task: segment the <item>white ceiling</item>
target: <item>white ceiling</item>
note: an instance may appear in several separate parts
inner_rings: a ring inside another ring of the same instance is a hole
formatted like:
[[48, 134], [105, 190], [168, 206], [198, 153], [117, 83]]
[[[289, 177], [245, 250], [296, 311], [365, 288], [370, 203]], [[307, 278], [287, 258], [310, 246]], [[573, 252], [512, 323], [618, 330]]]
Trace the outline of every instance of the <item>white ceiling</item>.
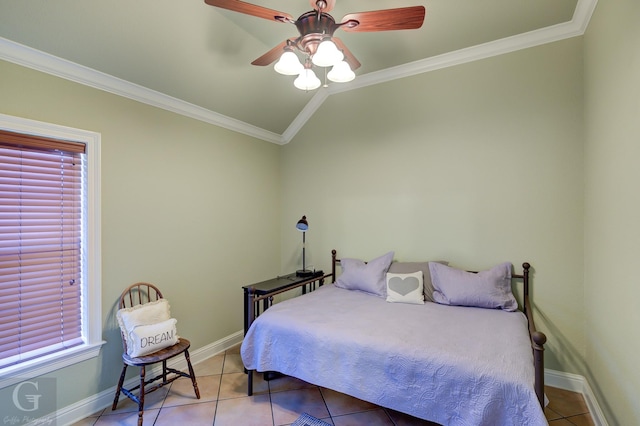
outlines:
[[[362, 64], [352, 83], [338, 84], [307, 93], [293, 87], [293, 77], [279, 75], [271, 67], [250, 66], [252, 61], [284, 40], [298, 35], [294, 26], [212, 7], [199, 0], [114, 0], [98, 2], [83, 0], [0, 0], [0, 58], [180, 113], [275, 143], [287, 143], [329, 95], [340, 92], [579, 35], [584, 32], [597, 0], [337, 0], [332, 14], [337, 21], [348, 13], [418, 5], [424, 5], [427, 12], [421, 29], [370, 33], [349, 33], [339, 30], [335, 32]], [[311, 9], [309, 0], [246, 0], [252, 3], [298, 16]]]

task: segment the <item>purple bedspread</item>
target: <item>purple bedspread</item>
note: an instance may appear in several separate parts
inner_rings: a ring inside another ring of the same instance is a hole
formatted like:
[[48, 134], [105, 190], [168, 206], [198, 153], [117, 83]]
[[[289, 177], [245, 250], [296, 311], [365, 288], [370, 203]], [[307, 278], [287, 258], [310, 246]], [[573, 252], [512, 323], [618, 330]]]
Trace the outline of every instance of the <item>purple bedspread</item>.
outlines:
[[522, 313], [478, 308], [446, 306], [428, 302], [423, 305], [388, 303], [382, 298], [361, 292], [341, 289], [331, 285], [326, 285], [314, 292], [276, 304], [257, 318], [250, 328], [242, 344], [241, 355], [246, 368], [259, 371], [275, 371], [376, 404], [444, 425], [547, 425], [546, 419], [535, 394], [533, 357], [525, 317]]

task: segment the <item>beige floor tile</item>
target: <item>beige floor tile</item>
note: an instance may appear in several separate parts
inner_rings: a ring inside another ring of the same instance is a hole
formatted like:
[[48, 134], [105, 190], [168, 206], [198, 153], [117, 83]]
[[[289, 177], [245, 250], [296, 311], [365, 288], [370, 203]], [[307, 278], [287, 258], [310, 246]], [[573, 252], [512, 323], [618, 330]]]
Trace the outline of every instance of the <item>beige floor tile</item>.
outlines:
[[292, 391], [287, 391], [272, 393], [271, 397], [274, 423], [276, 426], [289, 424], [295, 421], [302, 413], [306, 413], [317, 418], [324, 418], [329, 417], [329, 413], [327, 409], [322, 396], [318, 387], [311, 389], [303, 389]]
[[[146, 410], [161, 408], [165, 398], [169, 391], [169, 386], [165, 386], [145, 395], [144, 408]], [[116, 410], [111, 410], [110, 407], [106, 409], [103, 414], [110, 414], [135, 411], [138, 412], [138, 405], [122, 393], [119, 400]]]
[[377, 406], [368, 402], [325, 388], [321, 388], [321, 391], [331, 416], [337, 416], [376, 409]]
[[[263, 374], [253, 371], [253, 390], [254, 394], [269, 393], [269, 382], [264, 380]], [[245, 388], [244, 392], [247, 397], [246, 391], [247, 391], [246, 381], [244, 385]]]
[[225, 355], [223, 371], [224, 374], [229, 373], [244, 372], [244, 365], [241, 358], [240, 354], [229, 353]]
[[163, 407], [160, 411], [154, 426], [197, 425], [213, 425], [216, 409], [217, 401], [194, 404], [169, 407]]
[[214, 426], [273, 426], [273, 418], [269, 395], [265, 394], [263, 395], [256, 395], [249, 397], [236, 398], [218, 401], [218, 403]]
[[225, 351], [226, 354], [240, 354], [241, 344], [238, 344], [230, 348]]
[[313, 388], [318, 387], [314, 385], [293, 377], [287, 376], [282, 376], [268, 381], [269, 389], [272, 392], [278, 392], [282, 391], [309, 388]]
[[549, 426], [576, 426], [572, 424], [572, 423], [565, 419], [556, 419], [558, 420], [553, 420], [549, 422]]
[[202, 376], [197, 379], [198, 387], [200, 394], [200, 399], [197, 399], [190, 379], [185, 378], [181, 378], [173, 382], [164, 402], [163, 407], [190, 404], [213, 401], [217, 400], [219, 392], [221, 375], [213, 375], [211, 376]]
[[196, 377], [212, 375], [218, 375], [222, 374], [223, 367], [225, 355], [223, 354], [218, 354], [193, 365], [194, 370]]
[[545, 387], [545, 393], [549, 400], [548, 408], [554, 412], [559, 414], [563, 417], [571, 416], [588, 413], [588, 408], [581, 394], [578, 393], [551, 387]]
[[563, 416], [558, 413], [557, 413], [551, 409], [547, 406], [546, 408], [545, 406], [544, 412], [545, 416], [548, 421], [554, 420], [561, 419]]
[[590, 414], [582, 414], [580, 415], [567, 417], [567, 421], [568, 420], [573, 424], [577, 426], [594, 426], [595, 424]]
[[[138, 413], [137, 412], [123, 412], [112, 414], [105, 412], [105, 414], [101, 415], [94, 424], [96, 426], [137, 426], [138, 418]], [[153, 426], [160, 409], [154, 409], [152, 410], [145, 410], [143, 417], [143, 426]]]
[[394, 424], [387, 414], [382, 408], [362, 412], [332, 417], [335, 426], [394, 426]]
[[[244, 397], [247, 396], [247, 374], [240, 372], [223, 374], [220, 388], [219, 399], [224, 399]], [[255, 387], [255, 382], [254, 385], [254, 394], [257, 394]]]
[[[247, 374], [241, 372], [237, 373], [229, 373], [223, 375], [220, 390], [219, 399], [224, 399], [244, 397], [248, 396], [247, 393]], [[261, 375], [254, 373], [253, 393], [254, 395], [263, 394], [268, 394], [269, 390], [267, 382], [263, 380]]]
[[439, 426], [439, 424], [437, 423], [421, 419], [411, 416], [407, 414], [398, 412], [394, 410], [386, 409], [387, 413], [394, 422], [396, 426]]

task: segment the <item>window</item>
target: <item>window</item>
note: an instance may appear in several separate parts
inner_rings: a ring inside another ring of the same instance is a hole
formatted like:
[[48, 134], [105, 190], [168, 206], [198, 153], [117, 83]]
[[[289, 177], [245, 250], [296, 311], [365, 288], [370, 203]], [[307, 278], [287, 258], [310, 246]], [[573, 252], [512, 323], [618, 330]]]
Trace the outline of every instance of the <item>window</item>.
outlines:
[[99, 134], [21, 119], [0, 114], [0, 312], [0, 387], [5, 387], [25, 377], [33, 377], [96, 356], [101, 345], [100, 257], [99, 248]]

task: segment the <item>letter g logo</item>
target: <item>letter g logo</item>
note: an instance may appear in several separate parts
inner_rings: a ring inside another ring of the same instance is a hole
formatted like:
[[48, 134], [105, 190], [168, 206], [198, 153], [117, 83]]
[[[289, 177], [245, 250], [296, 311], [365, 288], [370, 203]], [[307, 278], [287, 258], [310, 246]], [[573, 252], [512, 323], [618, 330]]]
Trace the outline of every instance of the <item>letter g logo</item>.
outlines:
[[38, 388], [38, 383], [36, 382], [26, 381], [18, 384], [15, 388], [12, 395], [14, 405], [19, 409], [23, 411], [29, 412], [33, 411], [38, 410], [39, 406], [39, 400], [42, 395], [38, 394], [30, 394], [24, 395], [27, 401], [32, 404], [32, 408], [24, 408], [20, 402], [19, 395], [21, 391], [23, 386], [28, 385], [32, 385], [37, 392]]

